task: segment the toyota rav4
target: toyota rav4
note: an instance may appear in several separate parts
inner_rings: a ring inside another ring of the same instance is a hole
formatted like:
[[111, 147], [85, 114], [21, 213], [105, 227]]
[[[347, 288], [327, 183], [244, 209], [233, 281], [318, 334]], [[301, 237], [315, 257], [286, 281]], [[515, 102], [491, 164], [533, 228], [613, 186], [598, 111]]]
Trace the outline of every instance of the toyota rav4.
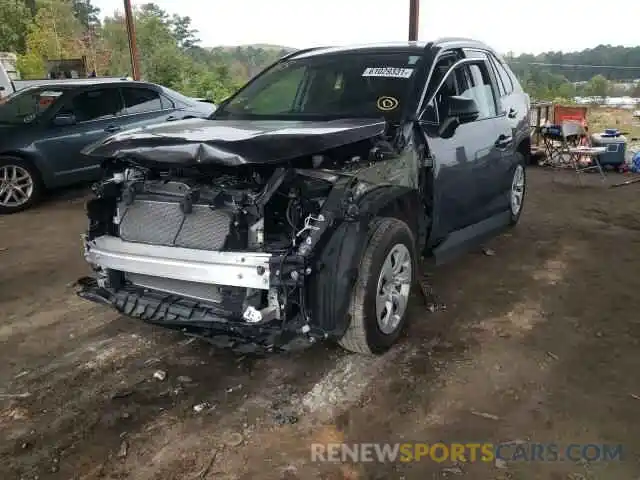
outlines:
[[309, 49], [295, 52], [272, 65], [223, 102], [210, 118], [185, 120], [126, 131], [85, 148], [85, 154], [101, 158], [105, 175], [87, 206], [89, 225], [85, 238], [85, 256], [96, 274], [79, 280], [81, 297], [107, 304], [129, 316], [207, 338], [215, 344], [240, 349], [285, 350], [332, 338], [351, 351], [380, 355], [395, 343], [407, 325], [407, 306], [422, 256], [431, 256], [438, 265], [518, 222], [523, 207], [526, 158], [530, 153], [529, 99], [502, 58], [482, 43], [464, 39], [445, 39], [433, 42]]

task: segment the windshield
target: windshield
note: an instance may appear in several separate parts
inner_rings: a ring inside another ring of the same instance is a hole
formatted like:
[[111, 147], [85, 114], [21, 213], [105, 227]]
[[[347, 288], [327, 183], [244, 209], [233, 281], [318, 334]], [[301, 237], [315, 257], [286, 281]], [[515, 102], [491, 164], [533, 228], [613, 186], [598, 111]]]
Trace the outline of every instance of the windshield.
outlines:
[[19, 91], [0, 101], [0, 123], [9, 124], [27, 124], [31, 123], [52, 107], [63, 93], [61, 90], [39, 88]]
[[258, 78], [215, 114], [216, 118], [297, 119], [363, 117], [385, 117], [389, 119], [399, 118], [420, 56], [404, 53], [327, 55], [286, 61], [278, 65]]

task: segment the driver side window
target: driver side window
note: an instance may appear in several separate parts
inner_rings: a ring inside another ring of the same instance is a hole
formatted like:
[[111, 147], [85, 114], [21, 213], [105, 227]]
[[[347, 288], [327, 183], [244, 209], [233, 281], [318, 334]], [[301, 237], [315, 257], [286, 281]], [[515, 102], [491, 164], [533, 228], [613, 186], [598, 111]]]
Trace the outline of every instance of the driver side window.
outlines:
[[[478, 106], [479, 114], [476, 120], [480, 120], [495, 117], [497, 113], [496, 99], [488, 70], [485, 64], [465, 64], [459, 66], [449, 74], [430, 104], [426, 108], [422, 120], [435, 124], [440, 124], [448, 117], [450, 97], [455, 96], [465, 97], [474, 100]], [[438, 65], [434, 73], [434, 79], [438, 85], [447, 73], [452, 64]]]

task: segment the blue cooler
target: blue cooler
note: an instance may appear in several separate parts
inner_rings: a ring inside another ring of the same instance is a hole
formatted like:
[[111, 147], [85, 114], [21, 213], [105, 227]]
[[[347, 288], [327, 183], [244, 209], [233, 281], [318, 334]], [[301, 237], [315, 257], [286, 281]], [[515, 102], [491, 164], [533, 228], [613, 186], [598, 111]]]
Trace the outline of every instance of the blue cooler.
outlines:
[[608, 150], [604, 153], [599, 155], [598, 160], [602, 166], [606, 166], [621, 167], [625, 162], [625, 157], [627, 144], [627, 140], [625, 136], [621, 134], [619, 130], [615, 129], [606, 129], [604, 133], [599, 133], [591, 135], [591, 142], [593, 147], [604, 147]]

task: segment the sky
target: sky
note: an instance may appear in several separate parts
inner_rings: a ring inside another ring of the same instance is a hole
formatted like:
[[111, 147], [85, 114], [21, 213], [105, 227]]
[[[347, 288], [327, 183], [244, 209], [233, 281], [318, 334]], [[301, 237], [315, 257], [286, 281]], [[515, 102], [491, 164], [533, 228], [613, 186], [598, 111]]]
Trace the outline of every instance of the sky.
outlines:
[[[409, 0], [154, 0], [156, 4], [171, 14], [190, 16], [204, 47], [266, 43], [298, 48], [326, 45], [337, 45], [405, 40], [408, 35]], [[563, 0], [555, 2], [540, 2], [517, 0], [420, 0], [419, 40], [429, 40], [446, 36], [468, 37], [483, 41], [502, 53], [538, 53], [551, 50], [574, 51], [605, 44], [632, 46], [640, 45], [640, 30], [637, 23], [640, 16], [640, 2], [636, 0], [623, 0], [610, 9], [603, 2], [594, 2], [594, 8], [587, 8], [588, 0]], [[101, 8], [103, 17], [123, 8], [123, 0], [91, 0], [94, 5]], [[149, 0], [131, 0], [135, 7]]]

